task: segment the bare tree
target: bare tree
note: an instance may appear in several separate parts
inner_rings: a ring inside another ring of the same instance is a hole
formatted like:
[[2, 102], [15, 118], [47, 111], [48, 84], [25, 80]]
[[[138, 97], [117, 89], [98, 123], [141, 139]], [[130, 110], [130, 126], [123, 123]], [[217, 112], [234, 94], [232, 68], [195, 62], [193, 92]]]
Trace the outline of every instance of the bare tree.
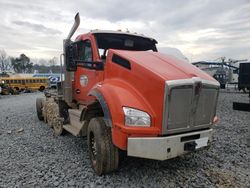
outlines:
[[58, 61], [59, 60], [55, 57], [54, 57], [48, 61], [50, 67], [51, 66], [56, 66]]
[[9, 58], [4, 50], [0, 50], [0, 70], [3, 72], [7, 71], [11, 69], [11, 65], [10, 58]]

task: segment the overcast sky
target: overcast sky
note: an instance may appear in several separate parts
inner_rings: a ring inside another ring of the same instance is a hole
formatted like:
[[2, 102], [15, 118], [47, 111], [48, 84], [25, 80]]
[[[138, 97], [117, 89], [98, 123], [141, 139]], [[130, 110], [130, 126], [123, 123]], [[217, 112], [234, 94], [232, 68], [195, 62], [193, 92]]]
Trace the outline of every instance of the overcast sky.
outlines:
[[62, 50], [62, 41], [67, 35], [73, 23], [73, 19], [76, 12], [80, 12], [81, 18], [81, 24], [77, 34], [87, 32], [92, 29], [127, 30], [143, 34], [155, 38], [158, 42], [158, 46], [163, 52], [165, 47], [178, 48], [190, 61], [207, 60], [213, 60], [219, 57], [226, 56], [227, 58], [242, 59], [250, 59], [250, 0], [179, 0], [135, 0], [131, 1], [127, 0], [74, 0], [4, 0], [0, 0], [0, 15], [1, 19], [0, 26], [0, 49], [4, 49], [10, 56], [18, 56], [21, 52], [32, 58], [43, 58], [48, 59], [54, 56], [58, 57]]

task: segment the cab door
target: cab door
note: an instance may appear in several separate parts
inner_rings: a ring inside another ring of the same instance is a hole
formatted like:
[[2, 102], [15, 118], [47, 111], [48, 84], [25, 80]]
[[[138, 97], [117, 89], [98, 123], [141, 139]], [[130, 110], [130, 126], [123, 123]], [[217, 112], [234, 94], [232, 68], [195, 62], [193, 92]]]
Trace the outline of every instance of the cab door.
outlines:
[[[91, 89], [96, 83], [100, 81], [101, 75], [103, 71], [98, 71], [91, 69], [85, 68], [81, 66], [78, 65], [77, 68], [76, 72], [74, 73], [73, 88], [73, 98], [79, 103], [83, 104], [87, 104], [94, 100], [94, 98], [89, 96], [88, 95], [88, 94]], [[90, 39], [84, 39], [86, 40], [79, 41], [77, 42], [75, 52], [76, 50], [76, 54], [75, 57], [76, 57], [78, 61], [86, 62], [90, 62], [90, 63], [97, 60], [95, 56], [94, 58], [95, 52], [94, 54], [93, 46]]]

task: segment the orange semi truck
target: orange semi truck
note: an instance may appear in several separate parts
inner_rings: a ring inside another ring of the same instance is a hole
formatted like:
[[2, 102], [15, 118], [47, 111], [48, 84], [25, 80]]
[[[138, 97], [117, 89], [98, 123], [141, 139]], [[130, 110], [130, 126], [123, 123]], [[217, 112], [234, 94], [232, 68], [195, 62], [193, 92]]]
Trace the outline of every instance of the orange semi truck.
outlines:
[[87, 136], [90, 160], [95, 174], [102, 175], [118, 169], [120, 150], [126, 151], [128, 156], [132, 156], [158, 160], [166, 160], [202, 148], [206, 148], [211, 144], [212, 128], [217, 119], [216, 114], [216, 108], [219, 90], [219, 83], [213, 78], [194, 66], [171, 56], [157, 52], [157, 40], [142, 35], [120, 32], [95, 30], [78, 36], [74, 42], [70, 39], [80, 24], [80, 18], [78, 13], [75, 18], [75, 22], [68, 36], [64, 41], [64, 80], [56, 93], [45, 93], [45, 98], [38, 98], [36, 102], [38, 119], [48, 123], [54, 130], [54, 135], [61, 135], [65, 130], [76, 136]]

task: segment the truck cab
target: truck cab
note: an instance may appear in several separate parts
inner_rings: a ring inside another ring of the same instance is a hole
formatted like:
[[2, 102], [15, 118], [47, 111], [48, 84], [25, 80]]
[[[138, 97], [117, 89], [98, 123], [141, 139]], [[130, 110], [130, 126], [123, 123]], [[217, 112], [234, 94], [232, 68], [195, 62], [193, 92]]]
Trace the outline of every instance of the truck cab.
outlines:
[[[113, 52], [112, 50], [140, 51], [157, 51], [156, 44], [156, 40], [143, 36], [135, 34], [126, 33], [122, 32], [94, 30], [86, 34], [79, 35], [76, 39], [72, 44], [74, 58], [78, 63], [75, 68], [77, 69], [74, 75], [74, 82], [72, 86], [74, 91], [73, 98], [77, 101], [82, 104], [88, 103], [91, 98], [88, 93], [95, 84], [101, 82], [105, 80], [108, 67], [108, 62], [107, 60], [109, 56], [112, 56]], [[116, 56], [117, 61], [126, 60], [121, 57]], [[115, 63], [127, 69], [130, 67], [126, 67], [126, 62], [124, 65], [120, 65], [119, 63]], [[102, 70], [98, 70], [94, 67], [90, 67], [93, 66], [102, 67]]]
[[78, 36], [74, 42], [70, 39], [79, 24], [79, 17], [75, 16], [76, 21], [68, 37], [64, 42], [64, 81], [56, 94], [45, 93], [45, 99], [38, 99], [36, 104], [38, 118], [47, 122], [49, 126], [54, 128], [55, 135], [61, 135], [65, 130], [76, 136], [87, 136], [91, 164], [96, 174], [100, 175], [114, 171], [118, 168], [120, 150], [126, 151], [128, 156], [140, 157], [158, 160], [166, 160], [202, 148], [208, 147], [211, 142], [213, 124], [217, 122], [216, 110], [219, 88], [219, 83], [213, 78], [193, 65], [169, 55], [157, 52], [155, 39], [141, 35], [125, 32], [96, 30]]

